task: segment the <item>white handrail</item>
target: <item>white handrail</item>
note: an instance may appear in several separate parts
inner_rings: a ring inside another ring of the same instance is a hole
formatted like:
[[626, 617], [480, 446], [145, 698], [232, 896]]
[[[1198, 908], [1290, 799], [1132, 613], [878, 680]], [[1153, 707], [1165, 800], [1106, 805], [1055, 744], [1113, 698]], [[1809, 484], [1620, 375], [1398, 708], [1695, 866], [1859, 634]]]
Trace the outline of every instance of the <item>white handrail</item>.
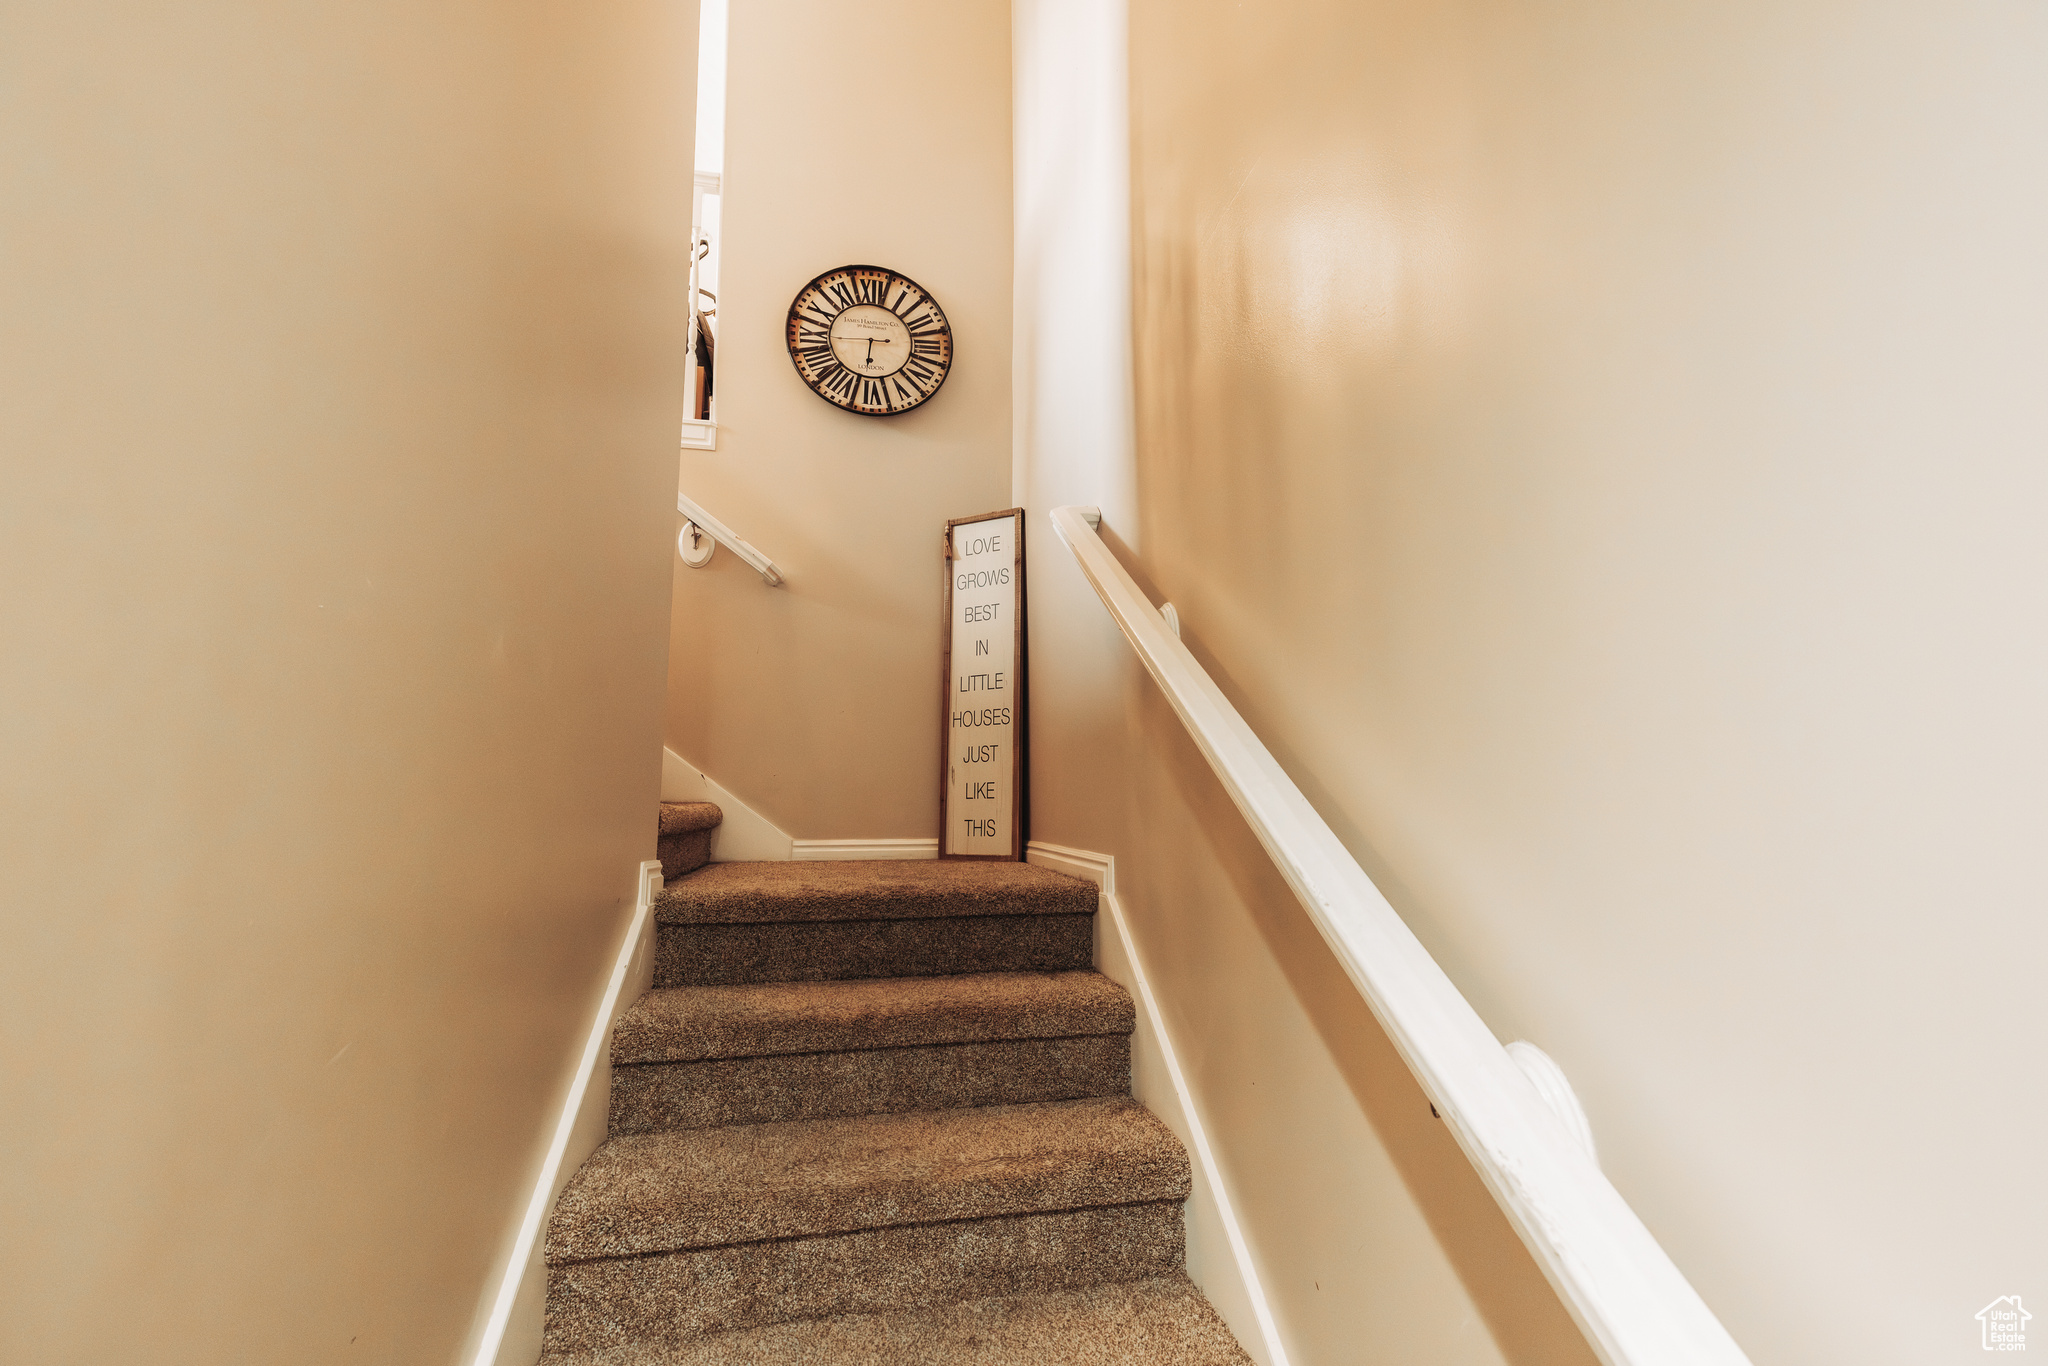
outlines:
[[677, 499], [678, 512], [718, 542], [726, 546], [743, 561], [759, 572], [768, 586], [780, 586], [785, 582], [784, 577], [772, 560], [741, 538], [722, 522], [709, 514], [687, 497], [679, 493]]
[[1053, 525], [1370, 1008], [1597, 1354], [1607, 1366], [1748, 1366], [1743, 1352], [1589, 1155], [1149, 601], [1097, 535], [1098, 510], [1065, 506], [1052, 512]]

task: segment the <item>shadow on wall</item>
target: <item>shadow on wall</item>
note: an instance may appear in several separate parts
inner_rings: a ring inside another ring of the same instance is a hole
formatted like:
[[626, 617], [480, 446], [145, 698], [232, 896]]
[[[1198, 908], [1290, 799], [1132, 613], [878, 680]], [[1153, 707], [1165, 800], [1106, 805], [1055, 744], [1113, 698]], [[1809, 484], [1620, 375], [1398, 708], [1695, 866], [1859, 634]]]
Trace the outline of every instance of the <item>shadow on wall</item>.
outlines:
[[1246, 910], [1297, 1000], [1481, 1317], [1502, 1358], [1516, 1366], [1593, 1366], [1597, 1358], [1450, 1133], [1438, 1119], [1397, 1051], [1222, 788], [1197, 755], [1170, 704], [1147, 680], [1139, 704], [1145, 749], [1174, 761], [1145, 765], [1148, 780], [1171, 789], [1159, 793], [1162, 804], [1178, 804], [1198, 824], [1237, 901]]

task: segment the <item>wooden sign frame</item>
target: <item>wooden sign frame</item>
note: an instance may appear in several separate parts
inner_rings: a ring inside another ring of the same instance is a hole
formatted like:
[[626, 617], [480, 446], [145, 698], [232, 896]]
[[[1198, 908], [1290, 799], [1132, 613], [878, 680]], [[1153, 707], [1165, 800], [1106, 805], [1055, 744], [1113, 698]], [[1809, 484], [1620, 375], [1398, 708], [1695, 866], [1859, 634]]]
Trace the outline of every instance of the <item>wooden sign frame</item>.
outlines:
[[[944, 568], [939, 785], [939, 859], [958, 861], [1023, 861], [1028, 837], [1028, 784], [1027, 627], [1025, 565], [1025, 509], [1012, 508], [947, 520], [944, 532]], [[953, 655], [956, 575], [954, 561], [955, 527], [1005, 519], [1013, 530], [1014, 547], [1010, 561], [1014, 590], [1011, 710], [1009, 777], [1012, 794], [1008, 853], [949, 853], [949, 824], [951, 816], [954, 781], [954, 749], [962, 740], [953, 723], [955, 711], [963, 709], [963, 694], [956, 686]]]

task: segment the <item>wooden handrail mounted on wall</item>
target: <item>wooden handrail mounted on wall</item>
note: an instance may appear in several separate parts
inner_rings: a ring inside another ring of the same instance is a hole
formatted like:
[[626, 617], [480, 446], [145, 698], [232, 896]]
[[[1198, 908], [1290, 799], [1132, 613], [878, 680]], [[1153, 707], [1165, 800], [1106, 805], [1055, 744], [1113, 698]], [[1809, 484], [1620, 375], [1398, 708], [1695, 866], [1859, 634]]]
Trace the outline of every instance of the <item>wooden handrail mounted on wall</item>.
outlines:
[[1053, 525], [1201, 751], [1591, 1345], [1606, 1366], [1746, 1366], [1749, 1360], [1639, 1218], [1347, 850], [1099, 537], [1097, 509], [1065, 506], [1052, 512]]
[[718, 543], [724, 545], [743, 561], [760, 573], [765, 583], [772, 587], [786, 582], [778, 567], [764, 554], [736, 534], [727, 526], [684, 495], [678, 494], [677, 505], [679, 513]]

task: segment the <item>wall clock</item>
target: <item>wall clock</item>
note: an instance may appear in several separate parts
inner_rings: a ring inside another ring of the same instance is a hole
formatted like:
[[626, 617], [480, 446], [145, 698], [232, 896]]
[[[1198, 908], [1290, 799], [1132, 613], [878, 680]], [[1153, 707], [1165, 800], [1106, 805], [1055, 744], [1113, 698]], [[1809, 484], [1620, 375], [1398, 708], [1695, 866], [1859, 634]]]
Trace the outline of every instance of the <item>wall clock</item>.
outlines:
[[851, 264], [819, 275], [800, 291], [789, 309], [786, 336], [789, 353], [799, 375], [814, 392], [844, 410], [863, 415], [892, 415], [916, 407], [935, 395], [947, 376], [952, 358], [952, 338], [946, 317], [933, 297], [915, 282], [889, 268]]

